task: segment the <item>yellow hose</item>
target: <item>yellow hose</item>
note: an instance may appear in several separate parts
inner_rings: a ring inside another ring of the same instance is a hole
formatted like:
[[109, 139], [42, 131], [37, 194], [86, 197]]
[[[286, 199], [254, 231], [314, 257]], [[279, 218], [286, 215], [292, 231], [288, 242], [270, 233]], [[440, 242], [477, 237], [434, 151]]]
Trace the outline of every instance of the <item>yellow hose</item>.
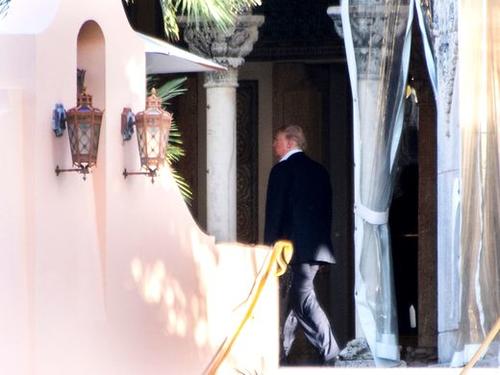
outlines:
[[463, 369], [460, 373], [460, 375], [464, 375], [468, 373], [468, 372], [476, 363], [485, 352], [495, 337], [500, 331], [500, 318], [498, 318], [495, 324], [488, 334], [484, 341], [469, 362]]
[[225, 339], [203, 374], [210, 375], [215, 375], [218, 369], [229, 353], [234, 343], [248, 320], [251, 316], [270, 275], [273, 273], [278, 277], [284, 274], [293, 254], [293, 247], [291, 242], [282, 240], [275, 243], [271, 254], [267, 258], [257, 276], [254, 284], [247, 301], [248, 306], [243, 318], [232, 334]]

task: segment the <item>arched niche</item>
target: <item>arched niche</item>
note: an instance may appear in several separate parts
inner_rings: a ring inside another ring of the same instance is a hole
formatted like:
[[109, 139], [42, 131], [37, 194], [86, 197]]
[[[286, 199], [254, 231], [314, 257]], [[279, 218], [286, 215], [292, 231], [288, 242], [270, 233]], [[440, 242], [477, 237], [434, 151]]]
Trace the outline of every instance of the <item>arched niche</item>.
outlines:
[[94, 20], [89, 20], [84, 23], [80, 29], [77, 40], [77, 68], [85, 70], [85, 84], [88, 93], [93, 96], [93, 106], [103, 110], [105, 106], [105, 44], [104, 35], [99, 25]]
[[[97, 162], [91, 174], [91, 179], [94, 205], [96, 222], [95, 222], [98, 239], [102, 279], [105, 280], [106, 258], [106, 179], [106, 172], [107, 168], [106, 157], [106, 100], [106, 72], [105, 39], [101, 28], [98, 23], [92, 20], [87, 20], [81, 27], [77, 39], [77, 70], [85, 70], [84, 82], [83, 84], [86, 88], [87, 93], [93, 96], [93, 107], [98, 108], [104, 112], [100, 133]], [[78, 82], [78, 75], [75, 71], [75, 78]], [[78, 83], [75, 95], [78, 95]]]

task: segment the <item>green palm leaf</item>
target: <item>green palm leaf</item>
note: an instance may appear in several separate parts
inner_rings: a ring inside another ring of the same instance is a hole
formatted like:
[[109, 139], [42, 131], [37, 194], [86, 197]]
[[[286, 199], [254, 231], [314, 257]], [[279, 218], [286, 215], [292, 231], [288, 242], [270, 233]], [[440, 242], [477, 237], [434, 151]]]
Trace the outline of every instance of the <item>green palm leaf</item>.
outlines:
[[0, 17], [2, 17], [6, 14], [9, 7], [10, 1], [11, 0], [0, 0]]
[[225, 29], [233, 24], [237, 15], [245, 10], [261, 4], [260, 0], [159, 0], [162, 2], [173, 2], [175, 9], [180, 11], [180, 14], [186, 16], [191, 23], [207, 22], [212, 23], [216, 26]]
[[[187, 79], [187, 77], [182, 77], [180, 78], [174, 79], [167, 81], [159, 86], [157, 89], [157, 95], [162, 98], [164, 105], [170, 105], [170, 100], [176, 97], [185, 93], [188, 90], [183, 86]], [[158, 83], [160, 81], [152, 79], [151, 84]]]
[[[175, 121], [172, 121], [169, 137], [169, 143], [166, 154], [166, 161], [171, 167], [173, 177], [186, 203], [191, 204], [192, 202], [192, 191], [188, 183], [182, 175], [180, 175], [173, 165], [179, 161], [185, 154], [181, 133]], [[187, 77], [178, 78], [162, 82], [158, 76], [151, 75], [147, 77], [147, 82], [148, 92], [155, 86], [156, 90], [157, 96], [162, 99], [162, 104], [164, 108], [171, 104], [171, 100], [176, 97], [184, 93], [188, 90], [183, 86], [187, 79]]]
[[[238, 14], [246, 10], [261, 4], [261, 0], [158, 0], [161, 6], [163, 17], [165, 34], [169, 38], [175, 40], [179, 39], [179, 29], [177, 21], [177, 16], [186, 16], [188, 22], [197, 24], [202, 23], [207, 23], [222, 30], [226, 30], [233, 25]], [[122, 0], [127, 4], [134, 2], [134, 0]]]

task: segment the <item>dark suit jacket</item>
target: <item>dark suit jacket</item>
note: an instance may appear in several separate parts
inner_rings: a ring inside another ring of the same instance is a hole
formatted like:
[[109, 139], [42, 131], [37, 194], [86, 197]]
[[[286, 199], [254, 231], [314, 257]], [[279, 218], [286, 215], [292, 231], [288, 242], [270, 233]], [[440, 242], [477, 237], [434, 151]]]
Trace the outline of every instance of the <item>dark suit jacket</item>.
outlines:
[[277, 240], [286, 239], [292, 241], [294, 248], [292, 263], [323, 262], [334, 263], [331, 235], [331, 224], [332, 218], [330, 178], [326, 169], [303, 153], [299, 152], [292, 155], [287, 159], [276, 164], [272, 169], [270, 173], [267, 192], [264, 242], [269, 245], [273, 245]]

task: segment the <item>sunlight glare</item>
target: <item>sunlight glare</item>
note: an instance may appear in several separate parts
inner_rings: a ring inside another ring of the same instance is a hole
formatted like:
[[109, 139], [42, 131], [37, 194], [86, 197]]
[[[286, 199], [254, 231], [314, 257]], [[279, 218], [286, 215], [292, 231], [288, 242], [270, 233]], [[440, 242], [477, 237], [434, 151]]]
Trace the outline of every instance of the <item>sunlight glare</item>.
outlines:
[[139, 97], [143, 97], [144, 93], [144, 65], [140, 63], [135, 59], [130, 58], [126, 66], [126, 72], [128, 79], [127, 81], [130, 82], [130, 90], [135, 96]]
[[141, 261], [137, 258], [134, 258], [131, 263], [131, 270], [132, 276], [135, 282], [138, 283], [139, 283], [142, 277], [143, 273], [142, 265]]
[[200, 309], [198, 299], [196, 296], [192, 296], [191, 299], [191, 305], [192, 313], [196, 321], [200, 314]]
[[163, 290], [163, 281], [165, 277], [165, 268], [162, 262], [157, 261], [154, 265], [152, 270], [147, 269], [144, 285], [144, 296], [147, 302], [152, 303], [159, 303], [161, 299]]
[[169, 310], [167, 314], [167, 329], [170, 334], [172, 334], [176, 332], [177, 316], [177, 315], [174, 309], [169, 309]]
[[186, 299], [185, 295], [182, 290], [182, 289], [177, 280], [173, 280], [172, 282], [176, 299], [180, 305], [182, 309], [185, 309], [186, 307]]
[[187, 319], [185, 315], [183, 314], [182, 314], [177, 318], [176, 331], [177, 335], [182, 337], [186, 336], [187, 328]]
[[173, 307], [175, 299], [174, 291], [173, 291], [172, 287], [168, 286], [165, 288], [164, 299], [164, 300], [166, 307]]
[[168, 165], [166, 165], [162, 167], [162, 169], [158, 172], [160, 172], [158, 178], [160, 184], [166, 191], [170, 191], [172, 189], [177, 186], [171, 175], [170, 169]]
[[208, 336], [208, 332], [207, 325], [206, 321], [202, 320], [201, 320], [196, 323], [196, 325], [194, 333], [194, 337], [196, 344], [200, 347], [206, 345]]

